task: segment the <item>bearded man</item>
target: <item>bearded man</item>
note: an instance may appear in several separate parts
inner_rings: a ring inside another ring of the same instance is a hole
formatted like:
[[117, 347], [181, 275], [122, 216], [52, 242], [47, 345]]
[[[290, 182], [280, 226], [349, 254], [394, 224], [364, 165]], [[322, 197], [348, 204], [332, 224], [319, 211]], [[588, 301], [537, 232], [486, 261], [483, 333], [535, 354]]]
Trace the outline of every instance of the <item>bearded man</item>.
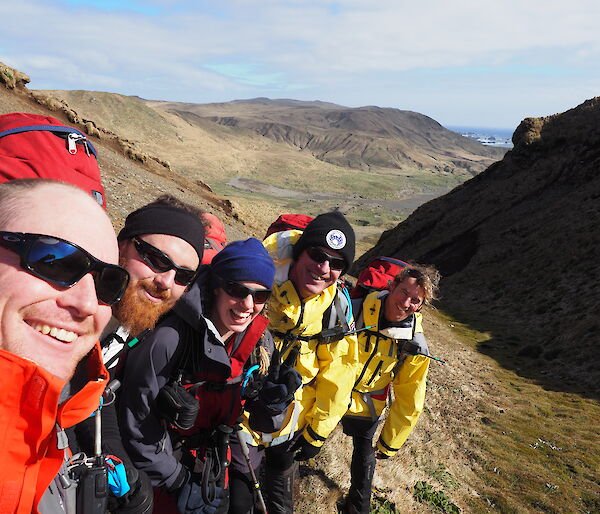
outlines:
[[[201, 217], [202, 211], [169, 195], [163, 195], [153, 202], [134, 211], [127, 216], [124, 226], [118, 236], [120, 265], [128, 271], [130, 276], [129, 284], [121, 300], [112, 306], [112, 317], [101, 337], [103, 359], [112, 379], [119, 378], [126, 358], [135, 359], [135, 351], [128, 355], [128, 351], [138, 343], [143, 345], [143, 339], [154, 327], [160, 317], [171, 309], [183, 294], [195, 277], [203, 256], [205, 231]], [[145, 514], [152, 511], [152, 490], [148, 477], [142, 472], [136, 470], [123, 447], [117, 421], [115, 404], [111, 403], [102, 409], [102, 445], [104, 453], [117, 456], [124, 463], [130, 488], [129, 492], [117, 498], [111, 497], [109, 508], [112, 513]], [[94, 430], [93, 419], [77, 426], [77, 439], [82, 449], [88, 452], [94, 447]]]
[[129, 214], [118, 236], [121, 266], [128, 270], [131, 280], [123, 298], [113, 308], [113, 316], [103, 334], [102, 343], [105, 359], [112, 376], [116, 375], [118, 361], [128, 339], [138, 337], [145, 331], [153, 328], [160, 317], [171, 309], [183, 294], [195, 276], [203, 255], [204, 243], [204, 227], [201, 217], [202, 211], [169, 195], [163, 195], [153, 202]]

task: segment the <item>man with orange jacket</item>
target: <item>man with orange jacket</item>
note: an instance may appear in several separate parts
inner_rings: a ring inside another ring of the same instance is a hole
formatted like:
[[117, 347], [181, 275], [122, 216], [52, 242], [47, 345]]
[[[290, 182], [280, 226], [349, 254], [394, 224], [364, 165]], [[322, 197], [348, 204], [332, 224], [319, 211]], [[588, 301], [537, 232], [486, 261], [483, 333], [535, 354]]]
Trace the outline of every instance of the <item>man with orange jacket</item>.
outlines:
[[0, 390], [0, 512], [72, 512], [74, 500], [68, 474], [59, 473], [64, 466], [68, 445], [64, 430], [88, 417], [98, 406], [107, 378], [98, 343], [99, 335], [111, 316], [111, 305], [117, 301], [127, 286], [129, 274], [118, 265], [118, 248], [114, 231], [108, 216], [93, 199], [78, 188], [59, 182], [38, 179], [11, 181], [0, 185]]

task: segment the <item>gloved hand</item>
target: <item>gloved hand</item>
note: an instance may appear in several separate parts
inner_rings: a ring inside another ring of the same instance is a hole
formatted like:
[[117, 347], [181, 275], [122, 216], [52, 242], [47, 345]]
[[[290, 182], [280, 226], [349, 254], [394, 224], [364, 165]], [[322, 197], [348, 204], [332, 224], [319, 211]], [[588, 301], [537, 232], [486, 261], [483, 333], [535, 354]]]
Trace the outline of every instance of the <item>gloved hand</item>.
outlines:
[[148, 514], [152, 512], [153, 506], [153, 489], [149, 478], [145, 472], [136, 469], [137, 481], [132, 483], [129, 478], [130, 474], [127, 473], [131, 490], [120, 498], [110, 497], [109, 504], [109, 512], [116, 514]]
[[177, 505], [178, 511], [182, 514], [215, 514], [221, 503], [224, 499], [227, 493], [222, 488], [215, 485], [214, 494], [214, 500], [207, 503], [203, 498], [201, 482], [202, 478], [200, 474], [189, 474], [189, 478], [180, 490], [177, 501]]
[[199, 409], [198, 400], [182, 386], [178, 380], [167, 384], [158, 392], [155, 403], [159, 413], [167, 422], [187, 431], [192, 428], [198, 415]]
[[280, 357], [279, 353], [276, 349], [271, 358], [268, 372], [258, 396], [258, 400], [268, 407], [274, 413], [283, 412], [292, 401], [296, 391], [302, 384], [302, 378], [298, 371], [294, 369], [295, 362], [300, 349], [296, 345], [289, 353], [283, 363], [280, 362]]
[[390, 456], [383, 453], [384, 452], [378, 451], [376, 453], [376, 459], [380, 460], [384, 460], [390, 458]]
[[313, 458], [320, 452], [320, 447], [315, 446], [311, 444], [305, 439], [303, 435], [300, 435], [296, 442], [290, 447], [290, 452], [296, 452], [294, 456], [294, 461], [305, 461]]
[[285, 417], [286, 410], [293, 400], [295, 391], [302, 385], [301, 375], [293, 368], [300, 348], [296, 347], [291, 350], [284, 362], [280, 363], [279, 353], [276, 349], [272, 355], [268, 373], [256, 397], [246, 402], [245, 408], [249, 415], [249, 425], [254, 430], [265, 433], [272, 433], [280, 429]]

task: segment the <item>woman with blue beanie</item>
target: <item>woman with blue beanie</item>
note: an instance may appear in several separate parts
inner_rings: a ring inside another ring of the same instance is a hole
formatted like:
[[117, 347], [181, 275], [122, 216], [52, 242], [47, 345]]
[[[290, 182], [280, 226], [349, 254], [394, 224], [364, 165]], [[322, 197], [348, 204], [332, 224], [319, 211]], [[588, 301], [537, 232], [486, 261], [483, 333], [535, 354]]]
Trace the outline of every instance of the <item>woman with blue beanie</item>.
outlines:
[[[251, 238], [231, 243], [215, 255], [210, 265], [202, 266], [196, 279], [187, 292], [139, 348], [131, 352], [126, 365], [124, 386], [120, 401], [120, 416], [123, 441], [135, 465], [148, 474], [155, 489], [155, 512], [211, 513], [227, 512], [229, 496], [225, 479], [230, 435], [233, 442], [236, 438], [232, 431], [242, 411], [242, 396], [247, 387], [250, 368], [266, 374], [268, 366], [268, 357], [275, 347], [267, 329], [268, 319], [260, 314], [270, 296], [275, 270], [273, 261], [259, 240]], [[245, 480], [249, 470], [237, 447], [232, 456], [230, 475]], [[260, 459], [256, 453], [251, 459], [253, 468], [258, 466]]]

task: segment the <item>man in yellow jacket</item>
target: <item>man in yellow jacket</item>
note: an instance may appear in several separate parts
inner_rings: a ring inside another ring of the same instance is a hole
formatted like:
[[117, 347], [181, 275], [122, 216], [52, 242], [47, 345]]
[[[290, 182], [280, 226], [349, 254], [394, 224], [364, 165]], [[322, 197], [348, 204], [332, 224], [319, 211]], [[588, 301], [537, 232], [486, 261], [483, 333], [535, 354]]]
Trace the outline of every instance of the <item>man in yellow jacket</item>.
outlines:
[[[317, 216], [303, 231], [289, 230], [272, 234], [263, 243], [276, 263], [276, 273], [272, 296], [268, 306], [269, 326], [282, 360], [297, 351], [294, 367], [302, 377], [302, 385], [295, 393], [294, 400], [286, 411], [283, 426], [278, 432], [257, 434], [257, 442], [266, 446], [266, 487], [268, 495], [267, 506], [269, 514], [293, 512], [292, 486], [295, 460], [306, 460], [315, 456], [324, 442], [347, 410], [355, 377], [357, 338], [352, 332], [353, 323], [348, 300], [338, 288], [337, 281], [353, 262], [355, 249], [355, 237], [353, 229], [341, 213], [334, 211]], [[335, 327], [338, 336], [324, 337], [323, 330]]]
[[381, 415], [388, 401], [391, 387], [394, 399], [390, 403], [388, 415], [376, 445], [377, 458], [387, 458], [394, 455], [403, 444], [416, 424], [424, 405], [427, 373], [429, 364], [428, 349], [421, 323], [421, 307], [435, 297], [440, 274], [433, 268], [415, 265], [407, 268], [397, 275], [387, 291], [373, 291], [365, 297], [352, 302], [357, 328], [372, 327], [359, 333], [357, 378], [352, 391], [352, 401], [349, 409], [342, 419], [344, 433], [353, 438], [353, 451], [351, 467], [351, 487], [343, 510], [348, 513], [368, 513], [370, 509], [371, 486], [375, 467], [376, 457], [372, 442]]

